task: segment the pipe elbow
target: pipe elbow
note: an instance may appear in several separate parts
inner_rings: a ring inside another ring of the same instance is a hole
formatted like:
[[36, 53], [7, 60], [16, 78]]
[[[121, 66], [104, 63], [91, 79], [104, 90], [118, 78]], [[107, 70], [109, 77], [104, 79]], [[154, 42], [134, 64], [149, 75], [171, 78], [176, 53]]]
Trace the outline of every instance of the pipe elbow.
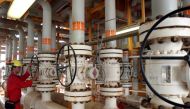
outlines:
[[42, 7], [44, 11], [47, 10], [45, 11], [51, 12], [52, 8], [51, 10], [51, 6], [47, 0], [39, 0], [38, 2]]
[[17, 24], [16, 29], [18, 32], [20, 36], [20, 37], [24, 36], [24, 31], [22, 27], [18, 25]]

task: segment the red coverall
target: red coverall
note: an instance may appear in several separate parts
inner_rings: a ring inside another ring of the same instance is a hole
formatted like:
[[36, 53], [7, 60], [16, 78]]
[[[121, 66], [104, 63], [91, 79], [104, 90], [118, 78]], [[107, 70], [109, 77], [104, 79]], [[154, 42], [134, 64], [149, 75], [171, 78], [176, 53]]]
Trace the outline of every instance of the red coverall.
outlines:
[[28, 71], [26, 71], [26, 73], [22, 76], [18, 76], [12, 72], [10, 76], [8, 77], [7, 84], [7, 94], [10, 101], [17, 102], [16, 104], [16, 108], [14, 109], [21, 109], [20, 103], [21, 93], [21, 88], [31, 87], [32, 85], [32, 81], [30, 80], [26, 80], [30, 75]]

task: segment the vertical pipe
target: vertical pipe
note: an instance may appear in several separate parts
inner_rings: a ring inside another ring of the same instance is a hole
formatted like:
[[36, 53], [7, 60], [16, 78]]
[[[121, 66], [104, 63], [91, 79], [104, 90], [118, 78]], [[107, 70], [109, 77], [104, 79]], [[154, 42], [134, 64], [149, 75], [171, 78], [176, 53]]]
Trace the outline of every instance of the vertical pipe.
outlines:
[[69, 14], [69, 29], [70, 27], [69, 36], [70, 38], [69, 39], [73, 38], [72, 37], [72, 14]]
[[8, 55], [8, 61], [11, 62], [12, 58], [12, 39], [9, 39], [8, 44], [9, 42]]
[[42, 95], [42, 101], [46, 101], [44, 102], [48, 101], [51, 101], [51, 96], [50, 92], [43, 92]]
[[141, 0], [141, 14], [142, 18], [141, 19], [142, 21], [140, 22], [145, 22], [146, 18], [145, 11], [145, 0]]
[[164, 15], [172, 11], [177, 9], [178, 7], [178, 0], [152, 0], [151, 3], [152, 14], [152, 18], [154, 18], [159, 15]]
[[38, 53], [42, 52], [42, 36], [41, 32], [39, 32], [37, 33], [38, 37]]
[[34, 31], [33, 31], [34, 29], [34, 25], [31, 19], [27, 18], [29, 19], [26, 20], [28, 24], [28, 31], [27, 44], [27, 57], [32, 57], [34, 53]]
[[118, 109], [117, 104], [117, 99], [115, 97], [109, 98], [109, 97], [105, 99], [105, 105], [104, 109]]
[[56, 52], [57, 49], [56, 44], [56, 29], [55, 25], [52, 25], [52, 36], [51, 34], [52, 38], [51, 51], [54, 52]]
[[13, 36], [13, 42], [12, 40], [13, 46], [13, 50], [12, 53], [13, 51], [12, 59], [15, 60], [17, 59], [17, 40], [16, 36]]
[[22, 60], [24, 56], [24, 39], [25, 41], [24, 30], [20, 27], [18, 27], [19, 37], [20, 35], [19, 40], [19, 60]]
[[[132, 21], [132, 17], [131, 14], [132, 16], [131, 11], [131, 0], [127, 0], [126, 8], [127, 14], [126, 12], [127, 15], [128, 25], [131, 25]], [[128, 46], [130, 56], [131, 54], [132, 53], [134, 44], [133, 43], [133, 37], [128, 37]]]
[[43, 22], [42, 37], [42, 52], [51, 52], [51, 41], [52, 43], [51, 39], [52, 21], [52, 10], [50, 4], [49, 5], [48, 1], [44, 0], [39, 0], [38, 3], [42, 6], [43, 10]]
[[72, 109], [85, 109], [85, 105], [80, 103], [75, 103], [77, 104], [73, 103], [72, 104]]
[[[105, 33], [106, 37], [108, 37], [115, 36], [116, 34], [116, 11], [115, 0], [105, 0]], [[107, 43], [107, 48], [116, 48], [116, 45], [117, 47], [116, 41], [111, 41]]]
[[83, 0], [72, 0], [72, 34], [70, 38], [70, 42], [72, 43], [76, 43], [81, 44], [79, 43], [84, 43], [85, 39], [85, 22], [84, 24], [85, 16], [85, 12], [84, 14], [85, 6], [85, 1]]
[[5, 50], [6, 60], [5, 58], [6, 62], [8, 62], [8, 49], [9, 47], [8, 43], [8, 39], [6, 39], [6, 46]]
[[[6, 63], [9, 63], [8, 62], [8, 50], [9, 46], [8, 41], [8, 37], [6, 40], [6, 51], [5, 49], [6, 55], [6, 61], [5, 59]], [[9, 71], [8, 70], [8, 65], [6, 64], [6, 68], [5, 75], [7, 76]]]

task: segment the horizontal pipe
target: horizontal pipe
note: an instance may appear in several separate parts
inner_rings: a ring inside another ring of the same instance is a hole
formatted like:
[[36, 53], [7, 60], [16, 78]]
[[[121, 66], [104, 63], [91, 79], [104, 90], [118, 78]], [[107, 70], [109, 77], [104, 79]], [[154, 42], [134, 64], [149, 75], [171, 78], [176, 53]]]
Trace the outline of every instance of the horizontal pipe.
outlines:
[[[137, 35], [138, 34], [138, 30], [134, 31], [122, 34], [113, 36], [111, 37], [103, 38], [102, 43], [109, 42], [110, 41], [122, 39], [126, 38]], [[99, 39], [100, 41], [97, 40], [95, 41], [86, 42], [87, 45], [96, 45], [96, 44], [101, 42], [101, 39]]]
[[[27, 27], [29, 25], [25, 22], [14, 20], [12, 20], [4, 18], [0, 18], [0, 23], [2, 23], [6, 25], [8, 25], [6, 24], [10, 25], [10, 28], [15, 29], [14, 26], [15, 25], [19, 25], [23, 27]], [[69, 30], [61, 29], [57, 28], [56, 30], [58, 33], [69, 34]], [[35, 24], [35, 29], [41, 30], [42, 28], [42, 26], [38, 24]]]

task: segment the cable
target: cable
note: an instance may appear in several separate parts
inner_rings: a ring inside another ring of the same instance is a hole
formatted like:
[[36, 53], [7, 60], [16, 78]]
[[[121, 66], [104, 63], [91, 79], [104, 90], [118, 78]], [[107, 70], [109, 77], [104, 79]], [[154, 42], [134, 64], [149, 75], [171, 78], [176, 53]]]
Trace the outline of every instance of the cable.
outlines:
[[158, 93], [151, 85], [146, 77], [144, 70], [143, 63], [143, 51], [145, 47], [147, 40], [152, 31], [163, 21], [170, 16], [172, 16], [174, 14], [190, 9], [190, 6], [182, 8], [181, 8], [173, 11], [164, 16], [157, 21], [151, 28], [146, 35], [142, 43], [142, 45], [140, 49], [140, 64], [142, 72], [142, 77], [143, 75], [144, 80], [151, 91], [158, 97], [164, 101], [172, 105], [179, 107], [187, 108], [190, 109], [190, 106], [185, 105], [177, 103], [167, 99]]
[[[73, 83], [75, 79], [77, 70], [77, 60], [76, 56], [75, 51], [71, 45], [66, 43], [61, 47], [61, 48], [58, 53], [57, 56], [56, 67], [56, 71], [58, 79], [61, 85], [65, 87], [70, 87]], [[59, 59], [59, 57], [62, 51], [63, 48], [64, 50], [65, 46], [68, 46], [68, 57], [70, 62], [70, 51], [69, 53], [70, 49], [69, 49], [70, 47], [73, 52], [75, 67], [73, 78], [72, 79], [72, 75], [71, 68], [70, 69], [71, 65], [69, 61], [69, 66], [64, 67], [66, 68], [69, 67], [71, 79], [71, 81], [68, 85], [64, 85], [60, 80], [60, 78], [58, 72], [60, 72], [59, 63], [58, 65]]]

